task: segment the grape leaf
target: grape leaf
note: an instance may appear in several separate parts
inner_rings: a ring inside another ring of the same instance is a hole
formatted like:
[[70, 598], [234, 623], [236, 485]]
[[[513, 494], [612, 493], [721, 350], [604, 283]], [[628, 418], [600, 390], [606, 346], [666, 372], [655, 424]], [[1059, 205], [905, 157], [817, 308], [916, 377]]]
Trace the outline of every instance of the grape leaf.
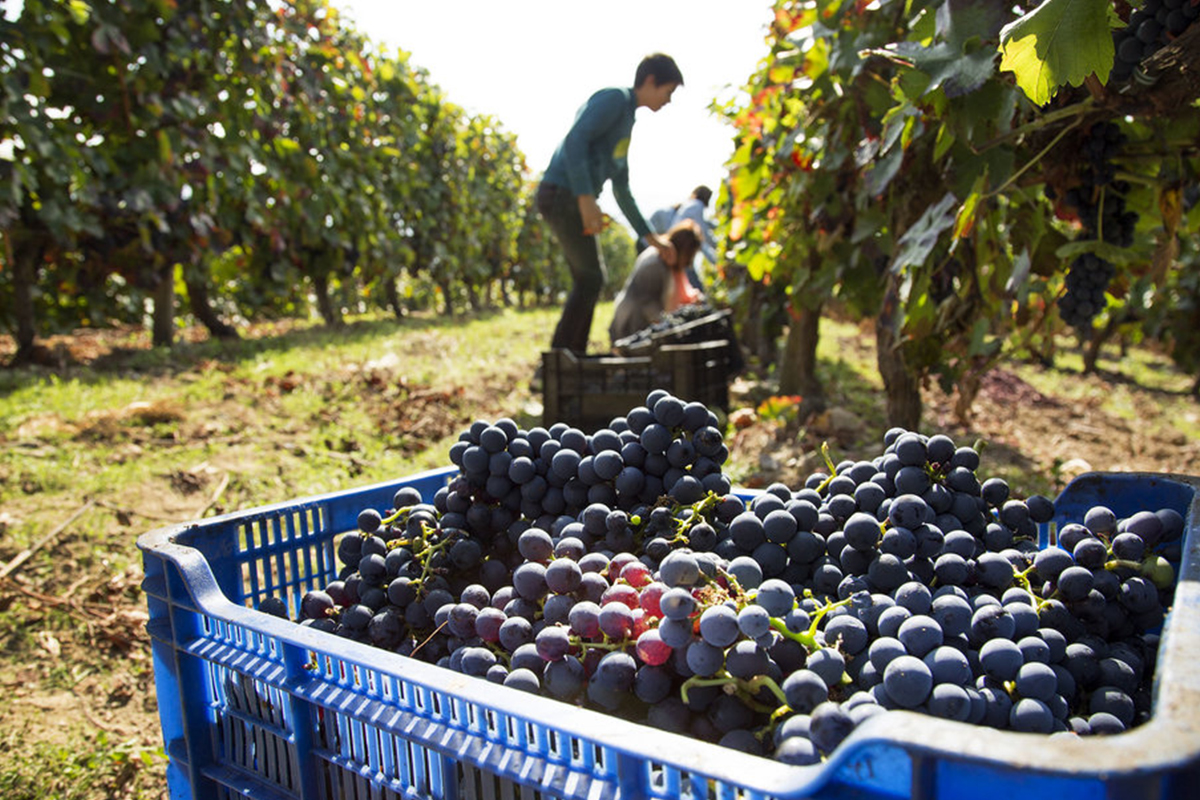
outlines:
[[1001, 0], [945, 0], [935, 13], [937, 35], [944, 41], [959, 46], [974, 37], [993, 42], [1010, 14], [1009, 7]]
[[[931, 77], [930, 83], [924, 88], [923, 95], [942, 87], [949, 98], [970, 93], [987, 81], [994, 72], [994, 52], [988, 48], [941, 43], [929, 46], [914, 42], [902, 42], [893, 46], [888, 52], [893, 59], [922, 71]], [[878, 50], [872, 50], [871, 54], [883, 54]]]
[[1114, 48], [1108, 21], [1108, 4], [1106, 0], [1045, 0], [1038, 7], [1004, 27], [1000, 33], [1002, 58], [1000, 70], [1013, 72], [1020, 87], [1033, 102], [1041, 105], [1049, 101], [1062, 85], [1079, 85], [1092, 73], [1106, 74], [1113, 64]]
[[1015, 295], [1024, 288], [1031, 271], [1032, 263], [1028, 248], [1024, 248], [1015, 254], [1013, 260], [1013, 270], [1005, 286], [1005, 292], [1010, 295]]
[[904, 148], [894, 148], [874, 162], [868, 170], [865, 176], [865, 186], [869, 195], [878, 197], [883, 194], [887, 187], [899, 172], [904, 160]]
[[940, 234], [955, 224], [958, 201], [953, 193], [947, 193], [939, 202], [928, 207], [922, 215], [901, 237], [898, 242], [898, 250], [890, 266], [892, 273], [900, 273], [906, 266], [918, 266], [923, 264], [937, 244]]

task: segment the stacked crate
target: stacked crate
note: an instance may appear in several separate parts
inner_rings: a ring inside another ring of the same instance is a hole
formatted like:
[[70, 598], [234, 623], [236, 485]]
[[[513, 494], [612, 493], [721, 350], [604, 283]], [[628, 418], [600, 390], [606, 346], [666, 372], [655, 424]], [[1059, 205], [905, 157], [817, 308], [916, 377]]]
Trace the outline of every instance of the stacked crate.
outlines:
[[544, 423], [564, 422], [588, 431], [607, 426], [612, 418], [642, 404], [650, 390], [663, 389], [686, 401], [699, 401], [712, 408], [727, 411], [729, 407], [728, 384], [744, 365], [732, 328], [731, 312], [724, 310], [662, 330], [648, 329], [614, 342], [614, 355], [596, 356], [579, 356], [567, 350], [556, 349], [543, 353], [544, 397]]

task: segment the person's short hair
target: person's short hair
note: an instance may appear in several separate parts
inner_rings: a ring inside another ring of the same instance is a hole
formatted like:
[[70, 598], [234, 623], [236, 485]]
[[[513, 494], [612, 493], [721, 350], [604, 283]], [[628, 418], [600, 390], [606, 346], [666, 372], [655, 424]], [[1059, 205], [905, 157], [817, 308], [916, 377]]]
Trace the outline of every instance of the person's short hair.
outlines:
[[657, 85], [672, 83], [680, 85], [684, 83], [682, 75], [676, 63], [671, 56], [661, 53], [654, 53], [643, 58], [636, 69], [634, 88], [640, 88], [648, 76], [653, 76]]
[[712, 196], [712, 190], [708, 187], [704, 185], [699, 185], [692, 193], [693, 197], [701, 201], [703, 205], [707, 206]]

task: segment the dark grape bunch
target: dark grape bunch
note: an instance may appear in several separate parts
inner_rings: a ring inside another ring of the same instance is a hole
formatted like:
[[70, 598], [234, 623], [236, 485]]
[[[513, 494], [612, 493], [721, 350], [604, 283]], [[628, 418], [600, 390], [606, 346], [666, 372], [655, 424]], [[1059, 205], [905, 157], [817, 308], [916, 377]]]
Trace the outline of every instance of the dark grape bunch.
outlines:
[[[1064, 194], [1062, 203], [1076, 211], [1083, 229], [1081, 238], [1087, 240], [1096, 239], [1122, 247], [1132, 246], [1138, 213], [1126, 209], [1125, 196], [1130, 188], [1128, 182], [1116, 179], [1113, 161], [1127, 139], [1115, 122], [1095, 123], [1082, 140], [1081, 147], [1086, 159], [1077, 167], [1079, 183]], [[1105, 293], [1116, 272], [1115, 267], [1108, 261], [1092, 253], [1084, 253], [1071, 263], [1066, 278], [1066, 291], [1059, 301], [1060, 314], [1069, 325], [1085, 332], [1090, 331], [1092, 320], [1106, 305]]]
[[362, 510], [358, 532], [343, 535], [337, 549], [345, 567], [337, 581], [303, 596], [300, 622], [494, 682], [793, 764], [819, 763], [865, 719], [899, 709], [1014, 731], [1071, 736], [1119, 733], [1149, 717], [1158, 631], [1171, 602], [1184, 522], [1174, 510], [1142, 511], [1122, 520], [1101, 505], [1057, 529], [1057, 546], [1038, 549], [1039, 526], [1055, 517], [1054, 503], [1043, 497], [1013, 498], [1004, 479], [979, 477], [980, 453], [945, 436], [891, 429], [875, 459], [832, 463], [795, 488], [777, 482], [748, 500], [730, 493], [723, 442], [707, 410], [660, 391], [592, 436], [561, 425], [524, 431], [507, 421], [475, 423], [453, 448], [460, 475], [428, 504], [402, 488], [387, 511]]
[[1114, 32], [1115, 59], [1109, 80], [1118, 83], [1127, 81], [1133, 77], [1139, 64], [1188, 29], [1200, 16], [1200, 4], [1187, 0], [1150, 0], [1132, 13], [1127, 26]]
[[1105, 294], [1109, 284], [1115, 275], [1115, 268], [1110, 262], [1092, 253], [1085, 253], [1073, 260], [1068, 270], [1065, 280], [1066, 291], [1058, 301], [1060, 315], [1066, 323], [1080, 330], [1087, 331], [1091, 326], [1092, 320], [1106, 305]]

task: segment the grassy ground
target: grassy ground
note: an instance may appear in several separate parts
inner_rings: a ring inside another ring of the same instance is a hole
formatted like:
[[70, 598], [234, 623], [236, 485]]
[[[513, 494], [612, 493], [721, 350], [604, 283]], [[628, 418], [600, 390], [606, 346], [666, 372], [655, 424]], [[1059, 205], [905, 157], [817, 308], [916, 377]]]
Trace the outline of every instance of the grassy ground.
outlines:
[[[473, 419], [509, 416], [526, 426], [541, 423], [539, 398], [529, 392], [528, 380], [556, 320], [557, 310], [501, 311], [467, 320], [359, 318], [339, 330], [298, 323], [256, 326], [240, 342], [211, 342], [195, 332], [170, 352], [150, 350], [141, 331], [83, 335], [58, 342], [65, 366], [0, 371], [0, 567], [15, 565], [0, 583], [0, 692], [0, 798], [164, 798], [162, 755], [136, 538], [157, 526], [392, 478], [446, 463], [447, 446]], [[1119, 362], [1113, 352], [1098, 375], [1082, 376], [1076, 356], [1065, 354], [1056, 369], [1015, 364], [986, 380], [969, 423], [953, 418], [953, 398], [927, 392], [927, 429], [949, 432], [961, 441], [987, 440], [983, 473], [1008, 477], [1019, 495], [1056, 491], [1069, 476], [1085, 468], [1200, 473], [1200, 408], [1185, 392], [1191, 381], [1157, 354], [1138, 350]], [[744, 486], [800, 479], [822, 464], [818, 447], [829, 441], [836, 458], [875, 456], [885, 424], [871, 336], [854, 326], [830, 321], [822, 325], [821, 374], [833, 412], [805, 422], [746, 416], [747, 425], [729, 431], [731, 476]], [[753, 407], [774, 393], [769, 383], [738, 382], [739, 402]], [[604, 331], [612, 307], [602, 304], [593, 330]]]
[[540, 411], [528, 390], [529, 378], [556, 318], [553, 310], [494, 314], [469, 320], [362, 318], [337, 331], [309, 325], [263, 326], [238, 343], [186, 342], [168, 353], [149, 351], [142, 336], [71, 343], [91, 365], [0, 372], [0, 565], [70, 523], [0, 583], [0, 688], [11, 698], [0, 711], [0, 796], [7, 798], [162, 797], [162, 757], [142, 595], [137, 535], [161, 525], [392, 478], [446, 463], [448, 444], [476, 417], [514, 416], [528, 425]]

